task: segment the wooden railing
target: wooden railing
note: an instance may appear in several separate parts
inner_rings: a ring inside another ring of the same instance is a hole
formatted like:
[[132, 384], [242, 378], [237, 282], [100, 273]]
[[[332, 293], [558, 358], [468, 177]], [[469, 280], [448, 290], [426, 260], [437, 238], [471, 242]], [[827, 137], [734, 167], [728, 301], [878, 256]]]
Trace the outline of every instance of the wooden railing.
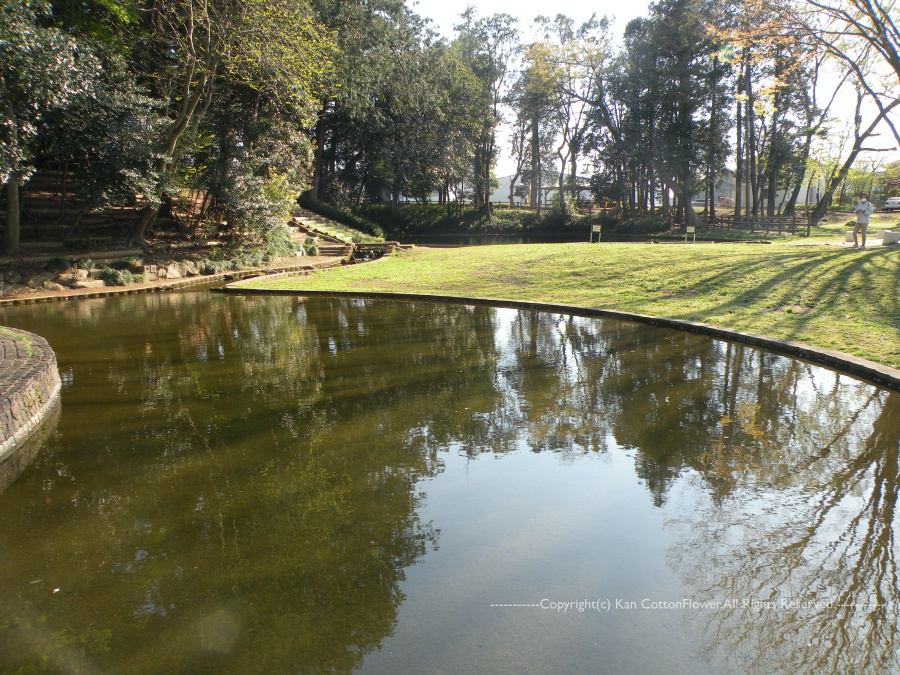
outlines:
[[[576, 206], [577, 212], [581, 215], [591, 215], [601, 213], [618, 213], [619, 207], [605, 207], [589, 202], [578, 202]], [[531, 211], [535, 211], [537, 207], [530, 205], [518, 203], [511, 204], [508, 202], [492, 202], [492, 208], [497, 209], [511, 209]], [[541, 205], [541, 212], [550, 212], [556, 207], [552, 205]]]
[[809, 232], [809, 222], [804, 216], [768, 216], [752, 215], [728, 215], [717, 217], [711, 226], [729, 229], [738, 229], [747, 230], [751, 232], [764, 231], [768, 234], [773, 231], [780, 233], [797, 233], [802, 228], [806, 228], [807, 236]]

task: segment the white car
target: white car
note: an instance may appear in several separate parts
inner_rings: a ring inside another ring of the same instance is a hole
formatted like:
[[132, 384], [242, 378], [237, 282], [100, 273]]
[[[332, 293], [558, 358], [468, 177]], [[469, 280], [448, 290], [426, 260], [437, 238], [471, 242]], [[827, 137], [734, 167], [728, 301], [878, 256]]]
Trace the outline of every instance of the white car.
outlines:
[[900, 210], [900, 197], [889, 197], [886, 201], [883, 207], [885, 211], [891, 211]]

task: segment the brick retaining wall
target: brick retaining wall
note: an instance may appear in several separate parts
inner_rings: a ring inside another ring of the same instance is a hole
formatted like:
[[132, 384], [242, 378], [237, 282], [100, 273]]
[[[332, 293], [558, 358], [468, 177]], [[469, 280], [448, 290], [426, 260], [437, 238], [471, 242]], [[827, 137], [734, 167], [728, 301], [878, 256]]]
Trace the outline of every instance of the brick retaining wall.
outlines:
[[12, 328], [0, 327], [0, 463], [4, 463], [16, 454], [18, 450], [41, 425], [45, 418], [53, 412], [58, 402], [61, 385], [55, 355], [46, 340], [34, 334]]

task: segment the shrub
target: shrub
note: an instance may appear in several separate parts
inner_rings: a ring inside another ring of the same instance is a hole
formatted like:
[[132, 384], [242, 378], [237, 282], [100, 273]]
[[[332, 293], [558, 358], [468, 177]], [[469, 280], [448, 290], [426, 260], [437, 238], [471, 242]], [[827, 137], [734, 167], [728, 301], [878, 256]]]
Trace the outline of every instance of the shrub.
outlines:
[[668, 221], [658, 216], [647, 215], [626, 219], [613, 226], [613, 231], [619, 234], [655, 234], [667, 231], [671, 227]]
[[304, 241], [303, 246], [305, 253], [309, 256], [318, 256], [318, 239], [311, 237], [307, 237]]
[[100, 271], [99, 278], [110, 284], [118, 286], [123, 286], [136, 283], [135, 277], [130, 271], [126, 270], [115, 269], [107, 266], [103, 266]]
[[297, 252], [297, 245], [290, 237], [290, 231], [285, 227], [281, 227], [270, 233], [267, 239], [267, 247], [265, 252], [269, 258], [285, 257], [291, 257]]
[[68, 259], [60, 257], [53, 257], [48, 260], [46, 264], [46, 269], [52, 272], [63, 272], [67, 270], [72, 266], [72, 262]]
[[241, 253], [232, 260], [233, 265], [232, 269], [244, 269], [264, 266], [269, 259], [264, 252], [257, 249]]
[[219, 274], [232, 269], [232, 261], [228, 260], [213, 260], [206, 258], [196, 260], [200, 272], [205, 275]]
[[73, 264], [77, 269], [88, 270], [92, 269], [94, 267], [94, 263], [91, 258], [86, 257], [82, 257], [74, 260]]

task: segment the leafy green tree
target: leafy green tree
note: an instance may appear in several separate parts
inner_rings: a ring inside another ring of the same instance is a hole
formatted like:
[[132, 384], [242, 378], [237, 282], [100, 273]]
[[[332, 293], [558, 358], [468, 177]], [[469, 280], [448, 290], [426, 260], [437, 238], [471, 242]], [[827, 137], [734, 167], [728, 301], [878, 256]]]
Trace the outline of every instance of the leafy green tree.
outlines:
[[476, 203], [486, 204], [494, 187], [492, 183], [492, 170], [496, 155], [496, 131], [502, 120], [500, 107], [506, 96], [510, 84], [513, 60], [521, 49], [514, 18], [507, 14], [498, 14], [484, 18], [476, 18], [476, 11], [470, 6], [461, 16], [464, 22], [456, 27], [458, 34], [457, 41], [463, 58], [482, 85], [479, 95], [481, 130], [475, 147], [472, 181]]
[[[549, 59], [558, 92], [555, 98], [557, 123], [559, 130], [559, 138], [555, 153], [559, 163], [558, 194], [564, 196], [567, 170], [569, 185], [572, 191], [571, 202], [576, 202], [578, 193], [577, 178], [578, 161], [586, 147], [590, 124], [590, 109], [612, 57], [611, 41], [609, 35], [609, 22], [605, 17], [599, 20], [593, 15], [588, 21], [577, 27], [572, 19], [560, 14], [551, 21], [548, 17], [538, 17], [537, 22], [543, 27], [544, 35], [543, 46]], [[565, 200], [560, 197], [559, 204], [561, 210], [565, 210]]]
[[663, 211], [667, 211], [670, 192], [678, 202], [679, 214], [686, 225], [695, 225], [698, 220], [690, 202], [704, 177], [704, 168], [717, 167], [724, 161], [724, 140], [726, 125], [721, 117], [714, 117], [720, 107], [715, 103], [723, 97], [724, 78], [717, 60], [717, 45], [707, 25], [707, 17], [711, 16], [711, 6], [702, 0], [663, 0], [651, 6], [649, 19], [633, 20], [626, 28], [622, 74], [611, 76], [597, 87], [598, 94], [594, 113], [596, 141], [613, 144], [607, 155], [618, 178], [612, 182], [628, 186], [628, 202], [632, 208], [653, 194], [657, 180], [662, 187]]
[[886, 165], [878, 177], [878, 183], [880, 191], [885, 197], [900, 196], [900, 161], [895, 161]]
[[530, 184], [530, 204], [540, 212], [543, 200], [543, 168], [551, 151], [551, 145], [558, 132], [557, 99], [560, 94], [558, 71], [544, 42], [536, 42], [524, 48], [524, 67], [510, 94], [509, 100], [516, 112], [518, 125], [522, 130], [523, 139], [518, 148], [518, 160]]
[[155, 190], [147, 195], [148, 203], [142, 210], [132, 235], [136, 243], [142, 243], [146, 229], [156, 218], [169, 180], [173, 178], [190, 139], [196, 136], [201, 121], [226, 84], [245, 84], [311, 115], [318, 91], [325, 85], [330, 73], [334, 44], [328, 31], [315, 21], [305, 3], [292, 0], [225, 0], [212, 4], [199, 0], [178, 0], [165, 8], [157, 7], [148, 12], [145, 19], [153, 30], [145, 46], [156, 95], [167, 101], [168, 122], [161, 136], [156, 172], [162, 178]]
[[317, 21], [328, 29], [337, 47], [334, 57], [331, 84], [319, 92], [313, 136], [314, 152], [313, 172], [309, 194], [311, 198], [338, 202], [367, 178], [367, 165], [375, 160], [375, 153], [379, 143], [378, 132], [384, 127], [382, 87], [390, 85], [389, 78], [395, 63], [395, 51], [410, 45], [410, 34], [421, 27], [413, 27], [414, 17], [401, 0], [350, 0], [338, 3], [327, 0], [311, 0], [312, 9]]
[[246, 85], [232, 85], [221, 92], [204, 117], [192, 152], [184, 157], [178, 179], [180, 185], [204, 197], [191, 222], [182, 223], [191, 230], [205, 221], [225, 222], [233, 235], [241, 241], [268, 241], [282, 229], [294, 200], [308, 182], [312, 156], [309, 141], [301, 126], [305, 118], [303, 113], [271, 98]]
[[0, 108], [2, 115], [0, 126], [0, 182], [5, 186], [6, 202], [6, 221], [2, 244], [3, 253], [12, 253], [18, 249], [20, 234], [19, 188], [33, 171], [33, 152], [40, 135], [42, 121], [48, 111], [64, 105], [88, 87], [97, 69], [97, 61], [74, 40], [58, 29], [41, 25], [41, 18], [46, 16], [50, 6], [40, 0], [0, 0]]
[[154, 167], [155, 139], [162, 131], [165, 120], [160, 113], [161, 103], [151, 97], [138, 85], [123, 58], [109, 46], [97, 45], [94, 50], [101, 66], [91, 84], [90, 90], [75, 95], [65, 106], [55, 108], [44, 117], [42, 140], [39, 152], [44, 162], [55, 162], [66, 170], [70, 163], [77, 167], [78, 196], [81, 208], [74, 222], [69, 225], [67, 237], [77, 230], [83, 216], [88, 210], [109, 205], [134, 206], [137, 195], [147, 193], [155, 188], [159, 180]]

